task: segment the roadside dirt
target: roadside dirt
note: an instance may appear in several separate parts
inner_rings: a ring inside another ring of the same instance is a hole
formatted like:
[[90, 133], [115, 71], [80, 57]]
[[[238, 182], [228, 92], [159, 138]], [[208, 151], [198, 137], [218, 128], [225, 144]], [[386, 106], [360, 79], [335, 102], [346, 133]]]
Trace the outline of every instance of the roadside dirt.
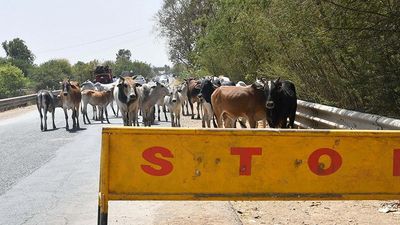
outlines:
[[29, 105], [31, 106], [16, 108], [11, 110], [3, 111], [5, 112], [0, 112], [0, 120], [5, 120], [25, 113], [31, 111], [36, 108], [36, 105]]
[[[400, 201], [231, 201], [230, 204], [235, 213], [240, 220], [240, 224], [272, 224], [276, 225], [281, 224], [368, 224], [384, 224], [391, 225], [400, 224], [400, 209], [393, 208], [392, 212], [383, 213], [378, 211], [386, 208], [383, 205], [396, 205]], [[181, 121], [183, 127], [192, 127], [201, 128], [201, 120], [193, 120], [184, 115]], [[221, 224], [217, 221], [204, 220], [204, 223], [199, 220], [192, 220], [192, 224]], [[186, 219], [180, 223], [169, 223], [167, 219], [164, 224], [191, 224], [190, 220]], [[202, 214], [205, 212], [196, 212]], [[190, 208], [190, 205], [185, 206]]]

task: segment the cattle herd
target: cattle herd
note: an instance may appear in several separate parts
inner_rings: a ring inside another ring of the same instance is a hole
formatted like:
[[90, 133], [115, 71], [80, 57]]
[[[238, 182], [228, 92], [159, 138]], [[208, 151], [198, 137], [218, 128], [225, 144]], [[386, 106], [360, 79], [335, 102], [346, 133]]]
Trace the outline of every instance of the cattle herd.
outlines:
[[54, 116], [56, 106], [64, 110], [67, 131], [69, 130], [68, 115], [68, 110], [72, 110], [71, 118], [73, 122], [72, 129], [79, 129], [79, 111], [82, 112], [83, 121], [86, 125], [91, 123], [88, 114], [88, 103], [93, 109], [93, 120], [107, 121], [109, 123], [107, 108], [109, 104], [116, 118], [120, 112], [124, 126], [139, 126], [139, 115], [142, 115], [142, 122], [144, 126], [150, 126], [155, 123], [157, 109], [157, 118], [160, 122], [160, 112], [164, 113], [164, 119], [168, 122], [167, 110], [170, 114], [172, 127], [181, 127], [181, 114], [195, 118], [194, 105], [196, 103], [197, 119], [202, 119], [202, 127], [211, 128], [211, 120], [214, 128], [236, 128], [237, 123], [243, 128], [248, 126], [254, 128], [258, 127], [258, 122], [262, 122], [262, 127], [279, 128], [294, 128], [294, 123], [297, 105], [296, 89], [293, 83], [279, 78], [275, 80], [257, 79], [253, 84], [247, 85], [242, 81], [235, 83], [226, 77], [206, 77], [199, 79], [191, 78], [185, 79], [181, 82], [161, 83], [152, 81], [147, 83], [141, 84], [135, 80], [135, 76], [131, 77], [119, 77], [114, 83], [108, 84], [94, 83], [87, 81], [81, 84], [68, 80], [61, 82], [61, 91], [59, 95], [55, 95], [50, 91], [40, 90], [37, 95], [37, 107], [40, 115], [42, 132], [47, 130], [47, 111], [52, 114], [53, 129], [55, 129]]

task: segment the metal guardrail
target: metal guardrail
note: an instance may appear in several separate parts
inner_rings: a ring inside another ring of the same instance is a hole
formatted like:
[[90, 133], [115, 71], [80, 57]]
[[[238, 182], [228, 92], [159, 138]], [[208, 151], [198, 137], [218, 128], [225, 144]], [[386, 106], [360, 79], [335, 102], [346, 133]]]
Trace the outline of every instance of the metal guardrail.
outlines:
[[[2, 99], [0, 99], [0, 112], [8, 110], [19, 107], [27, 106], [28, 105], [35, 104], [36, 102], [36, 98], [37, 94], [29, 94], [31, 95], [27, 95], [10, 98]], [[59, 95], [60, 90], [56, 90], [52, 92], [57, 95], [58, 93]]]
[[[377, 115], [364, 113], [328, 106], [315, 103], [298, 100], [297, 103], [298, 103], [295, 123], [297, 127], [308, 129], [354, 129], [377, 130], [400, 130], [400, 120]], [[8, 110], [13, 108], [20, 107], [35, 103], [36, 98], [36, 94], [27, 95], [18, 97], [4, 99], [0, 99], [0, 111]], [[60, 90], [53, 91], [54, 94], [58, 94]]]
[[390, 118], [378, 115], [358, 112], [314, 103], [298, 100], [297, 103], [298, 103], [296, 115], [296, 125], [302, 128], [327, 129], [350, 129], [373, 130], [400, 130], [400, 120], [398, 119]]

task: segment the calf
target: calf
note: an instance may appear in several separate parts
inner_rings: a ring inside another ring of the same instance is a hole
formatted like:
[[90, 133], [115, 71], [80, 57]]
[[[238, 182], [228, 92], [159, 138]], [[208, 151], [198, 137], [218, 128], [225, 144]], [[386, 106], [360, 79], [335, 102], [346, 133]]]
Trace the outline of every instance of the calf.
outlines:
[[[80, 85], [81, 89], [81, 92], [85, 90], [96, 90], [96, 86], [95, 85], [92, 81], [88, 80], [87, 80]], [[98, 120], [97, 111], [97, 110], [96, 106], [93, 106], [93, 120]]]
[[[117, 84], [117, 81], [115, 81], [115, 82], [107, 84], [103, 84], [98, 82], [95, 83], [94, 86], [97, 91], [106, 91], [113, 90]], [[117, 116], [118, 118], [118, 109], [117, 107], [117, 112], [114, 108], [114, 103], [113, 105], [114, 100], [113, 96], [108, 100], [110, 100], [109, 104], [110, 104], [112, 110], [116, 118]]]
[[[185, 115], [189, 115], [189, 111], [188, 106], [189, 108], [188, 97], [188, 87], [186, 82], [183, 82], [180, 86], [179, 88], [181, 95], [182, 114]], [[186, 108], [186, 114], [185, 111], [185, 106]]]
[[[52, 121], [53, 129], [57, 129], [56, 128], [54, 120], [55, 111], [56, 107], [62, 107], [61, 103], [60, 96], [55, 96], [51, 91], [45, 90], [41, 90], [37, 93], [36, 102], [37, 108], [39, 112], [40, 116], [41, 124], [41, 131], [47, 131], [47, 112], [50, 112], [52, 115]], [[44, 126], [43, 123], [43, 117], [44, 119]]]
[[141, 86], [134, 81], [137, 76], [132, 77], [120, 77], [114, 90], [113, 94], [118, 107], [121, 112], [124, 125], [125, 126], [139, 125], [137, 115], [138, 117], [139, 100], [138, 87]]
[[239, 117], [243, 117], [247, 119], [249, 123], [251, 128], [255, 128], [257, 124], [257, 121], [266, 119], [266, 111], [265, 106], [266, 98], [263, 90], [263, 86], [254, 84], [244, 87], [228, 86], [222, 86], [216, 89], [211, 96], [211, 103], [212, 103], [217, 122], [219, 128], [223, 128], [223, 121], [226, 128], [236, 126], [235, 122]]
[[[295, 87], [292, 82], [285, 80], [281, 81], [279, 77], [276, 81], [267, 81], [264, 86], [264, 90], [266, 98], [267, 118], [268, 123], [270, 128], [294, 128], [294, 123], [297, 107], [297, 99]], [[287, 122], [289, 117], [289, 123]]]
[[[205, 79], [201, 82], [200, 93], [198, 94], [198, 98], [199, 98], [202, 105], [203, 105], [202, 127], [205, 128], [207, 124], [208, 129], [212, 126], [210, 126], [211, 118], [212, 120], [214, 114], [211, 102], [211, 96], [215, 90], [215, 89], [219, 88], [215, 85], [214, 85], [210, 79]], [[214, 127], [216, 127], [215, 121], [213, 121], [214, 123]]]
[[140, 108], [142, 112], [143, 120], [145, 126], [151, 126], [151, 125], [154, 121], [155, 105], [159, 100], [160, 99], [164, 99], [164, 98], [169, 92], [168, 88], [167, 88], [162, 84], [158, 82], [157, 81], [155, 85], [148, 84], [144, 84], [141, 88], [140, 95]]
[[60, 94], [66, 122], [66, 129], [69, 130], [68, 117], [68, 115], [67, 110], [71, 109], [72, 111], [73, 129], [79, 129], [79, 107], [81, 100], [81, 94], [79, 84], [80, 83], [68, 80], [64, 80], [62, 83], [61, 94]]
[[171, 118], [171, 126], [174, 127], [179, 127], [181, 126], [180, 121], [181, 107], [182, 101], [181, 103], [182, 98], [181, 96], [180, 89], [175, 87], [170, 93], [170, 95], [165, 96], [164, 101], [164, 103], [169, 110]]
[[82, 91], [82, 110], [83, 120], [86, 125], [86, 122], [85, 118], [90, 125], [90, 121], [87, 115], [87, 104], [89, 104], [96, 108], [96, 105], [99, 109], [101, 122], [103, 123], [103, 113], [105, 113], [106, 119], [107, 122], [110, 123], [108, 119], [107, 105], [112, 101], [113, 97], [113, 88], [109, 89], [111, 90], [106, 91], [102, 91], [88, 90]]

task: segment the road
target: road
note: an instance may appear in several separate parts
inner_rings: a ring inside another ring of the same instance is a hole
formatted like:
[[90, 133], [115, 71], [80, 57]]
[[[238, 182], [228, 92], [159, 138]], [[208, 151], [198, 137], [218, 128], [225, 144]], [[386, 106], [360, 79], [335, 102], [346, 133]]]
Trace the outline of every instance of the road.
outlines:
[[[17, 224], [95, 224], [97, 220], [97, 202], [99, 171], [99, 163], [102, 125], [98, 122], [91, 125], [81, 125], [82, 129], [75, 132], [66, 132], [62, 109], [56, 109], [56, 129], [41, 133], [38, 113], [34, 107], [29, 107], [21, 111], [7, 112], [7, 116], [0, 116], [0, 181], [0, 203], [0, 224], [4, 225]], [[235, 224], [236, 216], [229, 202], [178, 202], [156, 202], [111, 202], [110, 207], [110, 224], [116, 223], [121, 224], [153, 224], [164, 221], [184, 221], [179, 217], [174, 217], [169, 211], [172, 205], [185, 207], [188, 203], [195, 206], [190, 210], [180, 214], [185, 219], [196, 220], [196, 211], [207, 211], [207, 219], [197, 217], [198, 221], [219, 221], [223, 224]], [[123, 119], [110, 116], [111, 125], [121, 125]], [[171, 126], [166, 122], [161, 122], [158, 126]], [[221, 213], [229, 216], [220, 216]]]
[[[99, 165], [102, 123], [96, 122], [91, 125], [81, 124], [82, 129], [75, 132], [66, 132], [62, 109], [57, 109], [56, 116], [56, 124], [59, 129], [41, 132], [38, 114], [33, 106], [0, 114], [0, 225], [29, 224], [97, 224], [97, 200], [99, 177]], [[400, 224], [400, 216], [398, 212], [384, 214], [378, 212], [380, 205], [389, 202], [371, 201], [326, 201], [322, 202], [316, 201], [257, 202], [229, 201], [139, 201], [135, 202], [110, 202], [109, 213], [109, 224], [268, 224]], [[200, 127], [200, 121], [183, 117], [182, 125], [187, 127]], [[119, 126], [122, 122], [121, 118], [110, 116], [111, 126]], [[161, 122], [158, 126], [169, 126], [169, 123]]]

